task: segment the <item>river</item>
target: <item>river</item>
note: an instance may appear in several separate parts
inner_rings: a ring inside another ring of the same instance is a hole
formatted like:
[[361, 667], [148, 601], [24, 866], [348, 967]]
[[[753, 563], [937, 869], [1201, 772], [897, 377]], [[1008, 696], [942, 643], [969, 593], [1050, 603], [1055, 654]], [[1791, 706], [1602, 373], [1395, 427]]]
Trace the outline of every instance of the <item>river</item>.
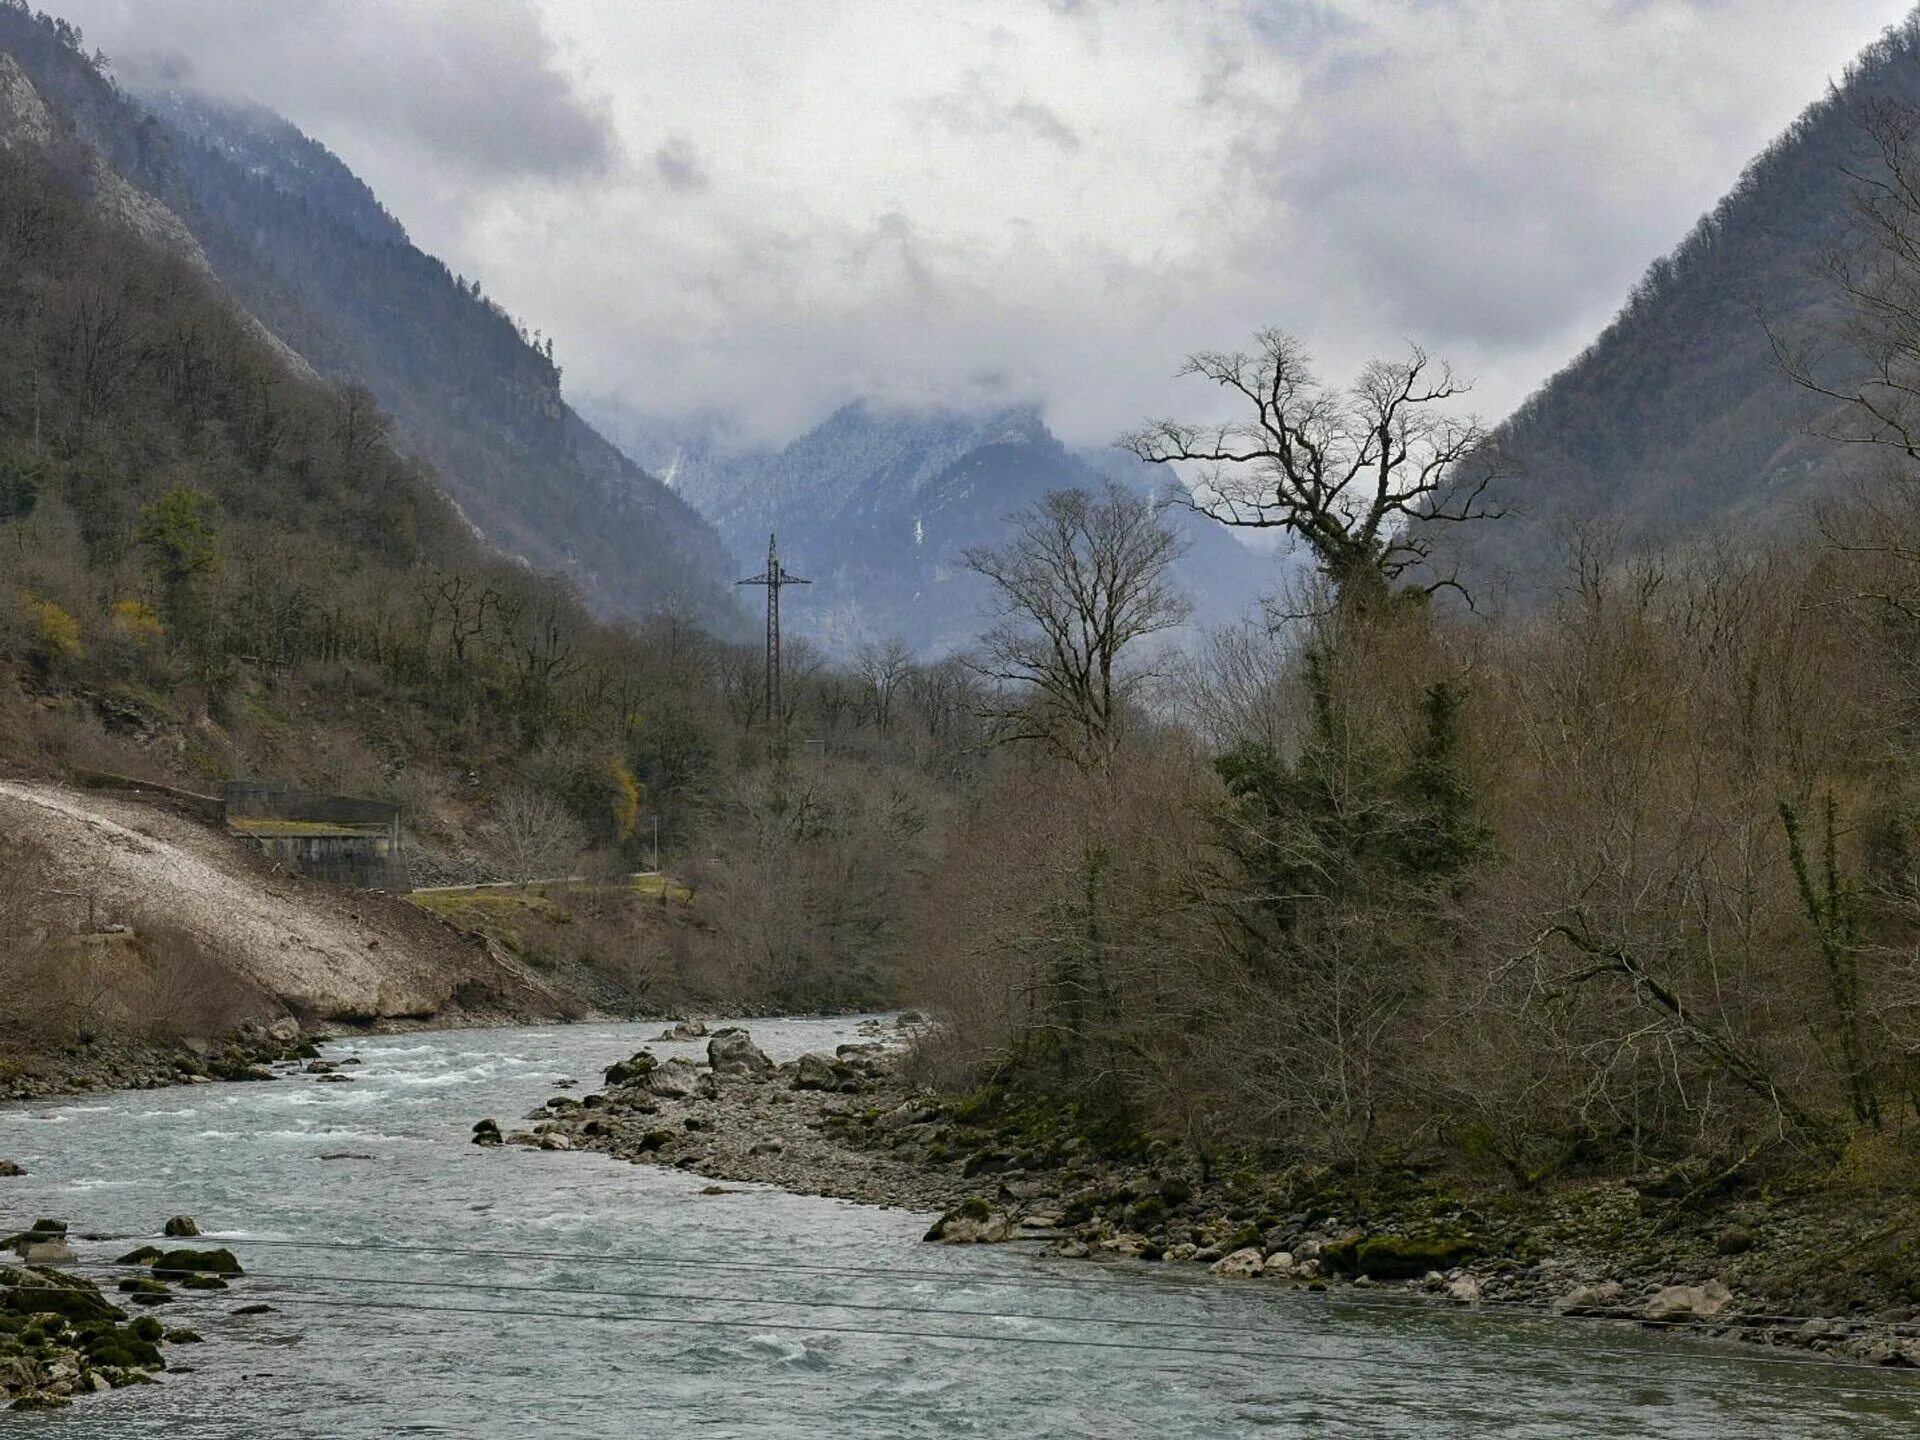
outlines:
[[[742, 1186], [714, 1196], [703, 1178], [598, 1156], [471, 1146], [471, 1123], [490, 1115], [507, 1127], [571, 1077], [586, 1094], [604, 1066], [649, 1042], [658, 1024], [448, 1032], [344, 1041], [325, 1048], [329, 1058], [358, 1057], [353, 1084], [227, 1084], [0, 1106], [0, 1154], [26, 1164], [26, 1178], [0, 1181], [0, 1221], [10, 1226], [44, 1214], [72, 1222], [84, 1260], [107, 1261], [181, 1211], [234, 1249], [251, 1274], [227, 1293], [189, 1295], [159, 1313], [209, 1341], [169, 1352], [193, 1370], [46, 1414], [0, 1414], [0, 1433], [41, 1440], [81, 1437], [597, 1437], [681, 1434], [770, 1437], [1476, 1437], [1783, 1437], [1911, 1436], [1920, 1422], [1920, 1379], [1780, 1360], [1603, 1325], [1492, 1316], [1222, 1282], [1148, 1266], [1049, 1262], [1028, 1246], [938, 1248], [919, 1242], [929, 1217]], [[756, 1039], [778, 1060], [851, 1037], [853, 1021], [750, 1021]], [[701, 1046], [660, 1044], [655, 1053], [699, 1055]]]

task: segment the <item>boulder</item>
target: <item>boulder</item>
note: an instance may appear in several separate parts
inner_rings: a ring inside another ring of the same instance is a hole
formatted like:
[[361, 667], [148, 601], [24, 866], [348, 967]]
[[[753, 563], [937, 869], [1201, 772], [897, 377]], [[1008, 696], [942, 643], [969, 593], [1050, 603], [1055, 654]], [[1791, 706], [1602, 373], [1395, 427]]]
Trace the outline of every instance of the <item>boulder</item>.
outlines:
[[301, 1030], [298, 1023], [292, 1016], [283, 1016], [276, 1019], [267, 1026], [266, 1033], [271, 1040], [281, 1044], [292, 1043], [298, 1036]]
[[1216, 1261], [1209, 1267], [1210, 1273], [1229, 1278], [1249, 1278], [1261, 1274], [1264, 1264], [1264, 1257], [1258, 1247], [1247, 1247], [1235, 1251]]
[[548, 1151], [567, 1151], [573, 1148], [572, 1140], [566, 1134], [559, 1132], [549, 1132], [541, 1137], [539, 1148]]
[[473, 1127], [472, 1144], [484, 1146], [499, 1146], [502, 1142], [502, 1135], [497, 1122], [489, 1118], [479, 1122]]
[[1475, 1276], [1468, 1274], [1453, 1280], [1447, 1287], [1448, 1298], [1455, 1303], [1473, 1306], [1480, 1305], [1482, 1298], [1481, 1285]]
[[192, 1238], [199, 1237], [201, 1232], [192, 1216], [182, 1214], [169, 1218], [163, 1226], [163, 1235], [170, 1238]]
[[63, 1237], [53, 1236], [24, 1238], [16, 1247], [16, 1252], [25, 1264], [32, 1265], [72, 1264], [76, 1259], [75, 1252], [68, 1246]]
[[708, 1042], [708, 1061], [714, 1075], [761, 1077], [773, 1073], [775, 1064], [752, 1040], [748, 1032], [735, 1026], [717, 1031]]
[[0, 1160], [0, 1178], [13, 1178], [25, 1176], [28, 1172], [16, 1162], [9, 1160]]
[[685, 1099], [698, 1093], [701, 1080], [705, 1079], [692, 1063], [675, 1057], [647, 1073], [642, 1083], [649, 1094], [665, 1099]]
[[792, 1086], [793, 1090], [828, 1091], [837, 1091], [843, 1082], [833, 1060], [825, 1055], [809, 1052], [801, 1056], [797, 1062]]
[[993, 1210], [985, 1201], [973, 1198], [935, 1222], [924, 1239], [947, 1244], [995, 1243], [1009, 1239], [1014, 1234], [1014, 1225], [1007, 1214]]
[[1557, 1314], [1580, 1315], [1607, 1311], [1619, 1306], [1623, 1296], [1623, 1289], [1618, 1282], [1608, 1281], [1597, 1284], [1582, 1284], [1555, 1298], [1549, 1307]]
[[242, 1268], [231, 1251], [223, 1247], [210, 1250], [175, 1249], [164, 1253], [151, 1262], [151, 1272], [157, 1277], [203, 1274], [218, 1276], [242, 1275]]
[[704, 1023], [697, 1020], [679, 1019], [656, 1038], [661, 1041], [684, 1042], [706, 1037], [709, 1033]]
[[1642, 1309], [1642, 1317], [1649, 1320], [1660, 1320], [1714, 1317], [1724, 1310], [1733, 1298], [1727, 1287], [1716, 1278], [1701, 1285], [1679, 1285], [1662, 1288], [1647, 1300]]
[[642, 1080], [658, 1066], [659, 1062], [649, 1051], [641, 1050], [624, 1061], [617, 1062], [604, 1071], [605, 1082], [610, 1086], [619, 1086], [632, 1084]]
[[1276, 1250], [1265, 1258], [1260, 1272], [1267, 1277], [1285, 1277], [1291, 1274], [1294, 1263], [1294, 1257], [1289, 1251]]

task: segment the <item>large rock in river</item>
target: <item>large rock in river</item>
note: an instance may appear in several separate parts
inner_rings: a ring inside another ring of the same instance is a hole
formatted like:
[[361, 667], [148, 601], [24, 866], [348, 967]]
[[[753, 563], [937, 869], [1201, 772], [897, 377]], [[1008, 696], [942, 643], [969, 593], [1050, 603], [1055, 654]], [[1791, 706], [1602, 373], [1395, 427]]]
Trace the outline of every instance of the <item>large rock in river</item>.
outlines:
[[1648, 1299], [1641, 1313], [1646, 1320], [1658, 1320], [1713, 1317], [1723, 1311], [1733, 1298], [1729, 1289], [1717, 1279], [1710, 1279], [1702, 1285], [1681, 1285], [1665, 1287]]
[[711, 1077], [703, 1074], [690, 1062], [675, 1057], [647, 1074], [642, 1083], [648, 1092], [658, 1097], [668, 1099], [681, 1099], [708, 1093], [712, 1086]]
[[759, 1077], [773, 1073], [775, 1066], [769, 1057], [754, 1043], [746, 1030], [736, 1027], [728, 1027], [715, 1032], [708, 1044], [708, 1061], [714, 1075]]

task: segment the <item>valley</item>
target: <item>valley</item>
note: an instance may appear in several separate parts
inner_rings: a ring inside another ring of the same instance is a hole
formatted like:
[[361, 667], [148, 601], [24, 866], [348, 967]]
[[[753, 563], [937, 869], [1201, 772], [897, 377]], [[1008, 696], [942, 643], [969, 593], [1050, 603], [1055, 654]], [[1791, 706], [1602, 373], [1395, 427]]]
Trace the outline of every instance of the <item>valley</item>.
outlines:
[[[1131, 46], [1177, 9], [1051, 6], [995, 25], [723, 15], [692, 36], [663, 11], [402, 6], [374, 21], [263, 6], [194, 56], [108, 0], [72, 0], [89, 25], [0, 0], [0, 1402], [23, 1435], [621, 1435], [694, 1424], [720, 1435], [1895, 1436], [1920, 1404], [1920, 12], [1879, 18], [1822, 92], [1781, 28], [1713, 46], [1693, 11], [1557, 15], [1603, 39], [1454, 66], [1447, 98], [1388, 77], [1410, 40], [1392, 15], [1214, 16], [1204, 36], [1154, 31], [1166, 81]], [[1664, 225], [1674, 190], [1601, 123], [1616, 95], [1714, 205], [1596, 330], [1584, 325], [1601, 251]], [[1435, 112], [1444, 152], [1382, 147], [1361, 94]], [[1469, 6], [1422, 35], [1537, 44], [1546, 19], [1500, 27]], [[1455, 106], [1455, 89], [1528, 64], [1547, 78], [1511, 104]], [[789, 48], [688, 98], [675, 86], [772, 36]], [[1833, 11], [1764, 0], [1827, 44]], [[1487, 192], [1462, 210], [1407, 157]], [[1368, 160], [1333, 178], [1301, 168], [1346, 143]], [[1037, 55], [1090, 83], [1010, 77]], [[173, 15], [191, 37], [221, 0]]]

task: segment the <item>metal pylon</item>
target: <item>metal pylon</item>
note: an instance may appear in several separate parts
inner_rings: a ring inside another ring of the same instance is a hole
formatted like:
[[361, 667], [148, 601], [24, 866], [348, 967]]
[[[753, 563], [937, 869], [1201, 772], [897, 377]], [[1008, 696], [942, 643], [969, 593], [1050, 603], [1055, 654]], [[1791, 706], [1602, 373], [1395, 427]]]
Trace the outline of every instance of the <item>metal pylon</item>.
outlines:
[[784, 709], [782, 704], [781, 675], [780, 590], [788, 585], [812, 583], [810, 581], [790, 574], [783, 569], [778, 556], [775, 537], [770, 534], [766, 567], [763, 573], [736, 581], [740, 585], [760, 585], [767, 589], [766, 628], [766, 710], [768, 723], [777, 732], [784, 730]]

